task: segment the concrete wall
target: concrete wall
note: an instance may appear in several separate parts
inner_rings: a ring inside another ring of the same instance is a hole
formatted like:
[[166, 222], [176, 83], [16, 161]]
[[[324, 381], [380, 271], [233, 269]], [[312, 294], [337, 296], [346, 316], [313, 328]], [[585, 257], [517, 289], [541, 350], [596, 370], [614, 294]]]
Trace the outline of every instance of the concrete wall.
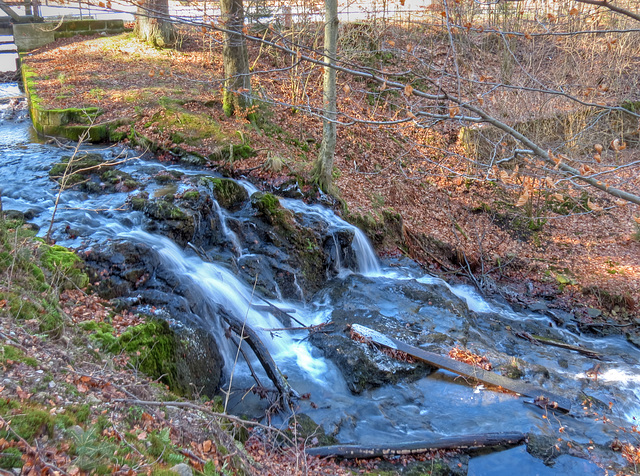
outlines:
[[16, 24], [13, 25], [13, 33], [16, 45], [19, 52], [29, 51], [43, 46], [54, 41], [59, 38], [71, 37], [77, 35], [92, 35], [97, 33], [114, 34], [125, 32], [123, 20], [68, 20], [59, 25], [59, 22], [32, 23]]

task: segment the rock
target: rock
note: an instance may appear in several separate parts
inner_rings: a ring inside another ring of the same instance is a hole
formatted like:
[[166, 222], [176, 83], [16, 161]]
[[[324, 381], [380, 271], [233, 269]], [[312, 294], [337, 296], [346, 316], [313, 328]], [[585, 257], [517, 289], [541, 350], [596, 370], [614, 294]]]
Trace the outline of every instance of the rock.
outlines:
[[548, 310], [548, 306], [543, 302], [541, 301], [530, 304], [528, 307], [529, 310], [533, 312], [537, 312], [544, 313]]
[[602, 315], [602, 311], [598, 309], [592, 308], [587, 308], [587, 310], [586, 311], [589, 317], [594, 318], [600, 317]]
[[236, 182], [230, 179], [217, 178], [211, 177], [201, 177], [198, 182], [199, 185], [212, 193], [221, 207], [230, 210], [239, 210], [248, 200], [248, 193], [245, 188]]
[[180, 476], [193, 476], [193, 471], [190, 466], [184, 463], [180, 463], [170, 468], [170, 471], [172, 471], [176, 473]]
[[[339, 443], [335, 437], [326, 434], [323, 428], [319, 425], [309, 416], [303, 413], [299, 413], [289, 418], [289, 428], [296, 426], [296, 437], [305, 441], [313, 446], [326, 446], [335, 445]], [[293, 439], [294, 435], [292, 430], [287, 430], [288, 435]]]
[[627, 340], [632, 344], [637, 347], [640, 348], [640, 333], [638, 332], [630, 332], [626, 334], [626, 336]]
[[364, 276], [351, 275], [341, 281], [333, 283], [313, 299], [317, 302], [326, 302], [335, 309], [331, 316], [332, 326], [310, 335], [310, 341], [340, 368], [347, 381], [347, 385], [352, 392], [359, 393], [366, 389], [406, 380], [415, 380], [431, 373], [435, 369], [423, 363], [409, 363], [389, 356], [365, 343], [355, 341], [350, 338], [349, 325], [357, 323], [412, 345], [431, 343], [429, 349], [435, 352], [445, 352], [437, 343], [449, 344], [455, 340], [465, 340], [467, 322], [472, 318], [465, 303], [451, 293], [446, 286], [438, 284], [424, 284], [414, 280], [407, 280], [388, 288]]

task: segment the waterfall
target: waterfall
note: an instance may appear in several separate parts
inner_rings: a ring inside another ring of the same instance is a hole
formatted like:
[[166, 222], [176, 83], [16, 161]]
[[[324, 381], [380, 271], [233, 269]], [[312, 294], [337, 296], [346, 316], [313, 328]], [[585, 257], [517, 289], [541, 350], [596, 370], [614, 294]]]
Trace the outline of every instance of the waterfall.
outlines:
[[[283, 207], [300, 214], [308, 218], [312, 217], [317, 220], [326, 223], [329, 227], [330, 232], [347, 229], [353, 231], [354, 235], [353, 241], [351, 245], [356, 255], [358, 266], [357, 272], [364, 275], [371, 276], [380, 276], [382, 273], [378, 259], [374, 249], [365, 234], [358, 228], [350, 224], [336, 215], [333, 211], [320, 205], [309, 205], [299, 200], [287, 199], [282, 198], [280, 201]], [[337, 256], [341, 255], [338, 241], [336, 239], [337, 251]]]
[[253, 309], [252, 304], [261, 302], [249, 287], [238, 279], [232, 272], [220, 265], [203, 261], [199, 257], [186, 255], [176, 244], [166, 237], [155, 235], [139, 230], [121, 233], [118, 237], [140, 242], [151, 246], [157, 254], [164, 271], [168, 271], [185, 284], [190, 296], [185, 296], [193, 307], [193, 311], [200, 317], [200, 325], [210, 330], [217, 338], [227, 371], [233, 367], [234, 347], [229, 340], [223, 338], [224, 334], [223, 327], [218, 317], [213, 315], [220, 307], [241, 321], [246, 321], [253, 329], [262, 333], [262, 340], [273, 356], [280, 362], [293, 361], [312, 378], [321, 380], [326, 368], [325, 361], [312, 357], [310, 344], [305, 341], [294, 340], [290, 333], [273, 334], [262, 330], [282, 327], [281, 323], [270, 313]]
[[214, 208], [220, 222], [222, 231], [225, 237], [231, 243], [234, 252], [237, 257], [242, 257], [243, 251], [239, 238], [232, 230], [230, 230], [227, 224], [227, 217], [226, 215], [216, 200], [213, 200]]

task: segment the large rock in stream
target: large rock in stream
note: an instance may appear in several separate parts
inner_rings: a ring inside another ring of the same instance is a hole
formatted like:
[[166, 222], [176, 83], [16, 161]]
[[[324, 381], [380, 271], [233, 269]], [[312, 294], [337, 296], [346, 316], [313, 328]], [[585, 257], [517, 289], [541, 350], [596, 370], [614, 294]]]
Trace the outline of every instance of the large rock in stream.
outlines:
[[465, 341], [471, 317], [466, 304], [441, 284], [424, 284], [414, 280], [408, 280], [399, 285], [390, 283], [386, 287], [380, 278], [373, 279], [359, 275], [351, 275], [343, 281], [336, 281], [316, 296], [316, 302], [329, 302], [334, 309], [329, 325], [311, 334], [310, 341], [338, 366], [347, 382], [349, 389], [356, 394], [364, 390], [401, 381], [413, 381], [428, 375], [436, 369], [426, 364], [405, 359], [399, 354], [388, 353], [356, 338], [351, 333], [351, 324], [360, 324], [388, 336], [396, 338], [412, 345], [421, 346], [436, 352], [444, 352], [456, 342]]

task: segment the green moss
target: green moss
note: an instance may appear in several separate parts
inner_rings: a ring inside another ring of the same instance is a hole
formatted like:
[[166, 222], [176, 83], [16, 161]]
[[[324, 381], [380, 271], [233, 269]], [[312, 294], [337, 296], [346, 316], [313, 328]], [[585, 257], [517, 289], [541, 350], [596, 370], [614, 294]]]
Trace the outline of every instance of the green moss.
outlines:
[[0, 458], [0, 468], [9, 470], [13, 468], [22, 468], [23, 464], [24, 464], [21, 457], [23, 455], [19, 449], [13, 447], [9, 447], [2, 450], [2, 455]]
[[88, 284], [88, 276], [82, 271], [83, 261], [73, 252], [64, 247], [56, 245], [45, 247], [41, 257], [41, 261], [45, 268], [53, 272], [60, 272], [71, 281], [71, 284], [80, 288], [85, 288]]
[[64, 320], [62, 316], [59, 311], [54, 309], [47, 312], [39, 318], [39, 331], [52, 337], [57, 338], [61, 336], [63, 332], [64, 328]]
[[145, 207], [148, 202], [148, 196], [136, 196], [131, 198], [130, 202], [133, 210], [138, 211], [142, 211]]
[[636, 113], [640, 112], [640, 101], [624, 101], [621, 105], [621, 107], [632, 112]]
[[199, 181], [199, 185], [205, 187], [211, 192], [212, 192], [216, 200], [223, 208], [231, 210], [239, 208], [248, 198], [248, 193], [243, 187], [233, 180], [220, 178], [208, 177], [201, 177]]
[[98, 344], [103, 349], [108, 350], [118, 346], [118, 339], [115, 335], [115, 329], [108, 322], [84, 321], [78, 325], [86, 331], [90, 333], [90, 339]]
[[39, 319], [38, 318], [43, 310], [43, 306], [27, 296], [26, 292], [20, 292], [20, 289], [14, 289], [15, 294], [7, 295], [9, 304], [10, 315], [16, 319], [31, 320]]
[[256, 154], [255, 150], [250, 146], [246, 144], [241, 144], [239, 145], [233, 145], [232, 147], [233, 155], [232, 159], [237, 160], [241, 158], [246, 159], [255, 156]]
[[[8, 432], [6, 429], [0, 429], [0, 438], [4, 438], [11, 442], [16, 440], [14, 432], [27, 441], [32, 443], [34, 438], [46, 435], [51, 438], [53, 436], [54, 424], [54, 418], [46, 411], [40, 409], [36, 409], [22, 405], [19, 413], [12, 412], [8, 415], [4, 415], [5, 419], [11, 420], [11, 428], [13, 432]], [[0, 406], [0, 413], [2, 408]]]
[[182, 196], [183, 199], [189, 201], [197, 201], [200, 197], [200, 193], [196, 190], [189, 190], [185, 192], [184, 192]]
[[37, 367], [38, 363], [36, 359], [32, 357], [26, 356], [23, 351], [17, 348], [10, 345], [0, 346], [0, 364], [7, 365], [8, 361], [21, 362], [26, 364], [32, 367]]
[[281, 205], [278, 198], [274, 195], [269, 193], [258, 192], [251, 195], [251, 205], [256, 209], [258, 213], [264, 217], [272, 224], [284, 224], [290, 216], [290, 212], [284, 209]]
[[178, 207], [166, 200], [157, 200], [155, 201], [148, 202], [144, 209], [145, 213], [151, 217], [160, 220], [165, 220], [169, 219], [174, 220], [186, 220], [190, 217]]
[[176, 353], [174, 341], [174, 334], [167, 322], [160, 320], [153, 320], [129, 329], [120, 336], [110, 349], [114, 353], [119, 353], [123, 351], [130, 355], [132, 365], [147, 375], [155, 379], [160, 379], [171, 387], [175, 386], [176, 374]]

